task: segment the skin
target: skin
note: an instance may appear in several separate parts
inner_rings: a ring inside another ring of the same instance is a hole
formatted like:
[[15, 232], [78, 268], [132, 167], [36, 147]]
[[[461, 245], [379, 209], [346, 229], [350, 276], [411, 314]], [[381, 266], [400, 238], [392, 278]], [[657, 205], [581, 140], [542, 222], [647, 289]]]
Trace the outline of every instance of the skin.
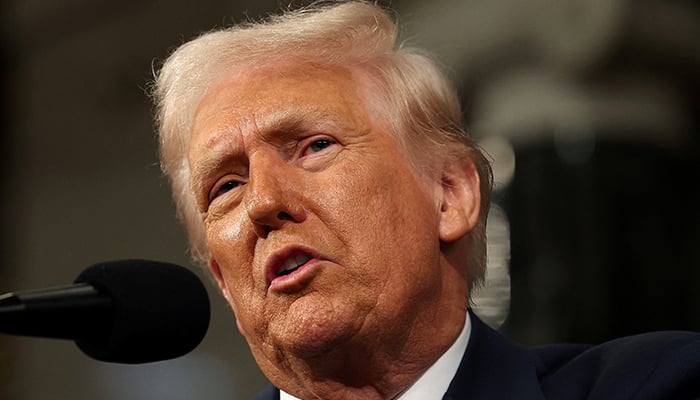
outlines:
[[[281, 65], [234, 71], [208, 89], [197, 110], [189, 146], [192, 187], [204, 222], [207, 242], [212, 255], [209, 267], [236, 316], [238, 327], [248, 342], [258, 364], [273, 384], [303, 399], [386, 399], [394, 397], [409, 385], [452, 344], [464, 325], [469, 287], [460, 261], [465, 259], [464, 238], [475, 225], [479, 210], [478, 177], [470, 160], [450, 161], [438, 156], [430, 173], [417, 171], [385, 123], [373, 115], [367, 82], [359, 72], [342, 69], [321, 69], [308, 66]], [[297, 257], [305, 264], [289, 275], [277, 277], [276, 273], [287, 260]]]

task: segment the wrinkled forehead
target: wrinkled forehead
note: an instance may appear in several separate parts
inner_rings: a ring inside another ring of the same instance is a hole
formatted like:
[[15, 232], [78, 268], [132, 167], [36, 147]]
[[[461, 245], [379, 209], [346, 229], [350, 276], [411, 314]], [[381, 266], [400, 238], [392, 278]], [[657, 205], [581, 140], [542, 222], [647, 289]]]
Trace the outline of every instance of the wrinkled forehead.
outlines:
[[384, 127], [371, 95], [361, 73], [347, 68], [337, 67], [321, 67], [310, 64], [283, 64], [272, 66], [239, 68], [222, 75], [207, 88], [197, 106], [190, 131], [189, 150], [207, 143], [223, 133], [245, 135], [254, 132], [289, 131], [309, 129], [324, 130], [324, 128], [365, 130], [373, 126], [380, 128]]

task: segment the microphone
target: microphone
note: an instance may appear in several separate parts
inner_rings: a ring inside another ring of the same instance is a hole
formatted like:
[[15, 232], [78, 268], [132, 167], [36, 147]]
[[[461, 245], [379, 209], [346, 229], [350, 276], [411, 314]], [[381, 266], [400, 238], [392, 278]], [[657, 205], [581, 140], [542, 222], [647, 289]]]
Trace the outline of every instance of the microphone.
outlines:
[[167, 360], [187, 354], [201, 342], [208, 328], [210, 315], [209, 299], [204, 285], [192, 271], [178, 265], [144, 260], [123, 260], [97, 264], [84, 270], [76, 279], [74, 284], [50, 288], [10, 293], [0, 296], [0, 332], [9, 334], [74, 340], [79, 348], [90, 357], [101, 361], [133, 364]]

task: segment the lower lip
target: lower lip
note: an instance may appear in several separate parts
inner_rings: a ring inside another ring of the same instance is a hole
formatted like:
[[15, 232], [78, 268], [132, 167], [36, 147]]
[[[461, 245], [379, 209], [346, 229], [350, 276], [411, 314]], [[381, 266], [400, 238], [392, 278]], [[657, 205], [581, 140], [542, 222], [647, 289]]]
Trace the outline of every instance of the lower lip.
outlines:
[[268, 289], [269, 292], [290, 293], [298, 291], [304, 288], [313, 278], [318, 269], [316, 267], [320, 260], [316, 259], [311, 259], [288, 275], [276, 277], [270, 282]]

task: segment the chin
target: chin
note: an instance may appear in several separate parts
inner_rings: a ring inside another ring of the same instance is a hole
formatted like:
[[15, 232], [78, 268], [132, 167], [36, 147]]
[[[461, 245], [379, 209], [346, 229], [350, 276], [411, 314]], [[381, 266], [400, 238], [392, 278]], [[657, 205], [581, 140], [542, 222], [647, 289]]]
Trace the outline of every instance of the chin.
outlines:
[[270, 343], [283, 353], [297, 358], [306, 359], [318, 357], [342, 349], [355, 335], [361, 325], [350, 315], [339, 313], [335, 315], [319, 310], [295, 317], [292, 313], [288, 313], [284, 321], [270, 325]]
[[275, 341], [283, 352], [296, 358], [303, 359], [308, 359], [320, 357], [329, 354], [342, 348], [344, 343], [350, 340], [352, 335], [336, 327], [313, 325], [299, 327], [283, 334]]

